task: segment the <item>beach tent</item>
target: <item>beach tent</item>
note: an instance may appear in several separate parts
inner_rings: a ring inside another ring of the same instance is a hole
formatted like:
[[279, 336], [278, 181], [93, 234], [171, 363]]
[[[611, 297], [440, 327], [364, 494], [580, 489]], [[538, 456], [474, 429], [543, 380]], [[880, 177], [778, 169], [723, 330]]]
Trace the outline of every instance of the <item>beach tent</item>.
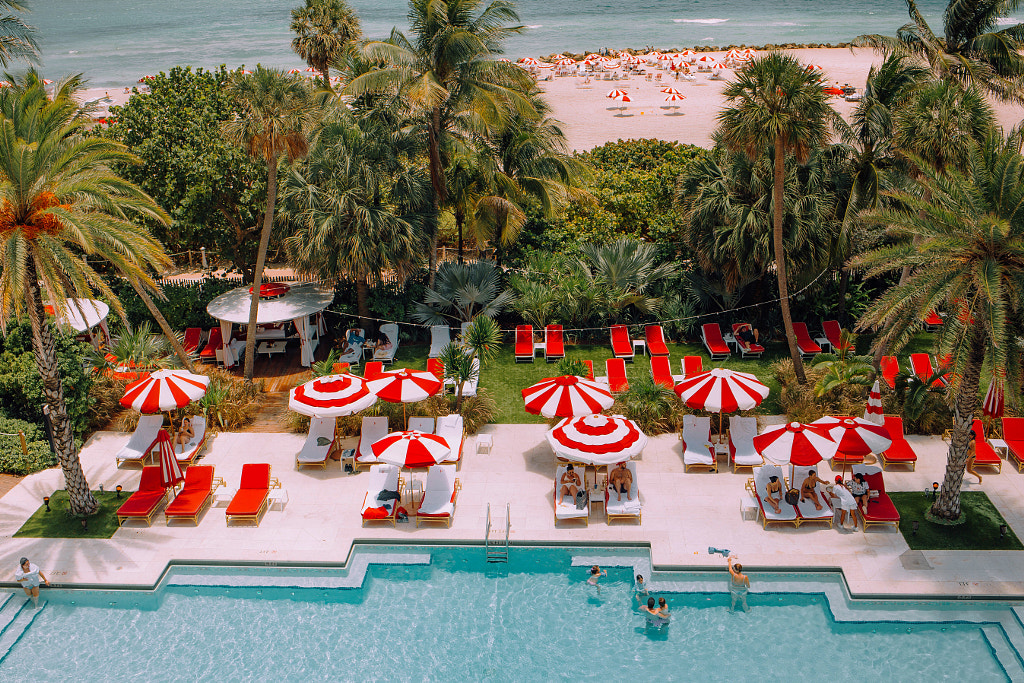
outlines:
[[[300, 343], [301, 365], [308, 368], [312, 363], [320, 336], [327, 331], [321, 313], [334, 299], [334, 289], [313, 283], [286, 285], [282, 283], [265, 283], [261, 289], [262, 295], [258, 310], [257, 325], [266, 325], [291, 321], [295, 324]], [[243, 286], [231, 290], [215, 298], [207, 307], [208, 314], [220, 321], [225, 366], [230, 367], [237, 363], [238, 342], [230, 343], [233, 324], [248, 325], [251, 305], [251, 286]]]

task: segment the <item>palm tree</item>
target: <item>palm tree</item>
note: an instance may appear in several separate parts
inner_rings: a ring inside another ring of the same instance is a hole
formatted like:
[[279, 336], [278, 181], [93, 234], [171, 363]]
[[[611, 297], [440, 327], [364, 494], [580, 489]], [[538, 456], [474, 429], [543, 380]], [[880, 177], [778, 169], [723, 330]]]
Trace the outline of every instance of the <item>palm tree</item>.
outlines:
[[813, 149], [826, 143], [829, 125], [839, 117], [828, 104], [821, 77], [816, 71], [807, 69], [793, 56], [773, 51], [737, 72], [735, 81], [729, 83], [724, 90], [725, 99], [731, 106], [718, 115], [721, 143], [730, 149], [744, 151], [751, 159], [765, 154], [765, 150], [773, 149], [773, 245], [782, 315], [798, 382], [805, 383], [806, 378], [793, 331], [788, 289], [784, 243], [783, 218], [785, 163], [786, 153], [794, 155], [798, 162], [804, 161]]
[[384, 62], [385, 66], [360, 75], [349, 83], [345, 93], [358, 97], [368, 93], [392, 92], [405, 100], [411, 108], [411, 116], [426, 142], [433, 195], [433, 209], [427, 233], [431, 243], [428, 255], [430, 276], [429, 285], [433, 286], [436, 273], [437, 222], [441, 209], [449, 200], [446, 172], [458, 141], [472, 147], [470, 138], [500, 125], [511, 101], [522, 111], [529, 111], [529, 101], [521, 94], [528, 90], [529, 75], [517, 66], [496, 61], [505, 37], [521, 32], [522, 27], [506, 25], [519, 18], [510, 0], [494, 0], [484, 8], [482, 0], [410, 0], [409, 18], [412, 40], [395, 29], [388, 41], [372, 41], [364, 45], [363, 52], [368, 60]]
[[323, 79], [324, 87], [329, 87], [329, 69], [331, 64], [336, 61], [344, 50], [361, 37], [361, 31], [358, 16], [343, 0], [305, 0], [305, 4], [292, 10], [290, 30], [296, 34], [292, 41], [292, 50], [313, 68], [319, 71]]
[[873, 47], [885, 52], [912, 56], [924, 63], [937, 78], [970, 87], [974, 86], [1003, 100], [1024, 101], [1022, 82], [1024, 75], [1024, 61], [1021, 38], [1024, 25], [1018, 24], [997, 31], [998, 21], [1017, 8], [1018, 0], [950, 0], [944, 15], [944, 34], [938, 37], [923, 18], [914, 0], [906, 0], [911, 21], [900, 28], [895, 37], [874, 34], [859, 36], [853, 44]]
[[29, 11], [27, 5], [19, 0], [0, 0], [0, 66], [6, 67], [16, 59], [23, 59], [35, 62], [39, 55], [39, 49], [35, 37], [35, 29], [24, 22], [15, 12], [21, 13]]
[[859, 256], [851, 261], [851, 267], [864, 269], [868, 277], [895, 272], [908, 265], [912, 273], [906, 281], [892, 287], [872, 305], [859, 322], [860, 329], [877, 326], [880, 330], [875, 342], [898, 352], [919, 330], [921, 321], [932, 309], [943, 308], [953, 311], [938, 338], [938, 353], [952, 355], [949, 396], [953, 410], [953, 430], [941, 493], [930, 511], [938, 518], [954, 520], [960, 517], [959, 496], [970, 444], [974, 437], [970, 428], [979, 402], [979, 386], [983, 365], [995, 377], [1006, 376], [1008, 395], [1019, 395], [1021, 384], [1021, 361], [1016, 339], [1024, 332], [1021, 328], [1024, 275], [1024, 158], [1021, 154], [1021, 136], [1015, 131], [1006, 140], [993, 133], [983, 144], [973, 143], [963, 170], [948, 167], [943, 175], [922, 160], [915, 160], [922, 172], [912, 189], [890, 193], [898, 208], [882, 209], [866, 215], [871, 224], [888, 228], [901, 241]]
[[656, 315], [660, 308], [662, 299], [650, 295], [650, 291], [657, 283], [674, 275], [679, 267], [673, 262], [659, 262], [657, 248], [652, 244], [623, 238], [608, 244], [585, 243], [581, 248], [582, 256], [578, 263], [578, 267], [594, 292], [605, 315], [611, 322], [618, 322], [630, 307], [645, 315]]
[[504, 307], [512, 303], [514, 296], [511, 290], [502, 288], [502, 271], [489, 262], [479, 261], [468, 264], [461, 264], [450, 262], [443, 263], [439, 269], [435, 286], [427, 288], [425, 301], [418, 304], [411, 317], [418, 322], [431, 325], [447, 324], [451, 322], [468, 322], [481, 317], [493, 318], [499, 314]]
[[109, 169], [116, 164], [138, 162], [121, 144], [83, 133], [88, 120], [81, 115], [73, 98], [81, 83], [77, 76], [55, 85], [53, 100], [48, 99], [42, 82], [33, 70], [22, 79], [11, 79], [15, 86], [0, 90], [0, 313], [3, 323], [26, 312], [31, 323], [33, 348], [42, 382], [44, 401], [52, 425], [56, 454], [61, 465], [73, 514], [88, 515], [97, 509], [78, 458], [69, 421], [58, 367], [53, 328], [47, 323], [40, 284], [58, 310], [67, 297], [94, 298], [94, 291], [104, 296], [119, 315], [125, 316], [119, 300], [92, 265], [104, 260], [117, 273], [154, 291], [158, 291], [148, 269], [163, 270], [171, 262], [161, 246], [146, 230], [132, 222], [136, 218], [167, 224], [168, 215], [135, 185], [116, 176]]
[[277, 175], [280, 156], [285, 155], [290, 163], [308, 152], [307, 133], [315, 117], [310, 91], [300, 79], [291, 77], [279, 70], [257, 66], [252, 74], [236, 73], [229, 82], [228, 89], [238, 108], [238, 116], [224, 124], [225, 136], [245, 149], [253, 157], [263, 160], [267, 166], [267, 197], [255, 271], [245, 353], [244, 378], [247, 385], [252, 383], [255, 349], [255, 334], [262, 277], [273, 224], [277, 195]]
[[[445, 377], [455, 383], [457, 412], [462, 410], [464, 384], [478, 379], [481, 366], [494, 359], [499, 351], [501, 343], [501, 331], [494, 319], [484, 316], [479, 316], [467, 328], [460, 343], [450, 343], [443, 348], [439, 357], [444, 366]], [[473, 366], [478, 359], [478, 365]]]

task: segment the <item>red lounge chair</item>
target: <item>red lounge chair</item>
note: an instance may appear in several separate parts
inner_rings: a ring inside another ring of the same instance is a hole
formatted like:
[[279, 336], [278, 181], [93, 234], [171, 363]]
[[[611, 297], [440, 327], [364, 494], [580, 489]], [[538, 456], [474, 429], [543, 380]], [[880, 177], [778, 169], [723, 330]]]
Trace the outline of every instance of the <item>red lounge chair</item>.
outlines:
[[585, 360], [581, 361], [586, 365], [588, 370], [588, 374], [587, 379], [591, 381], [595, 380], [593, 365], [593, 360]]
[[793, 329], [799, 351], [802, 357], [808, 357], [813, 356], [822, 352], [820, 346], [810, 337], [805, 323], [799, 323], [793, 322]]
[[686, 379], [704, 373], [702, 357], [698, 356], [685, 356], [682, 362], [682, 367], [685, 380]]
[[199, 354], [200, 360], [204, 362], [217, 362], [217, 351], [221, 350], [223, 346], [223, 342], [220, 327], [210, 328], [207, 343]]
[[825, 336], [828, 340], [834, 351], [838, 352], [842, 350], [853, 351], [854, 349], [853, 345], [849, 341], [842, 343], [842, 328], [836, 320], [822, 321], [822, 328]]
[[723, 338], [720, 327], [717, 323], [708, 323], [702, 325], [702, 340], [710, 355], [712, 361], [725, 359], [731, 355], [731, 351]]
[[428, 358], [427, 363], [427, 371], [435, 375], [438, 380], [444, 381], [444, 366], [443, 362], [436, 358]]
[[198, 525], [198, 518], [212, 501], [214, 486], [214, 465], [196, 465], [190, 467], [186, 470], [183, 488], [165, 510], [165, 517], [168, 524], [174, 520], [189, 520]]
[[606, 370], [609, 388], [612, 393], [617, 393], [625, 391], [629, 389], [628, 379], [627, 378], [624, 359], [620, 358], [613, 358], [606, 360]]
[[139, 487], [121, 506], [116, 513], [119, 525], [130, 519], [144, 520], [147, 526], [151, 525], [153, 516], [166, 498], [167, 489], [161, 485], [160, 466], [147, 466], [142, 469]]
[[668, 389], [673, 389], [675, 384], [674, 379], [671, 373], [670, 362], [668, 356], [651, 356], [651, 371], [654, 383], [663, 386]]
[[201, 341], [202, 333], [201, 328], [186, 328], [182, 344], [184, 350], [190, 354], [196, 353], [199, 349]]
[[335, 374], [339, 374], [348, 373], [351, 368], [350, 364], [347, 362], [340, 362], [332, 364], [332, 372]]
[[243, 465], [239, 487], [225, 511], [227, 525], [234, 521], [246, 521], [253, 522], [258, 526], [261, 515], [266, 511], [269, 501], [269, 493], [274, 481], [271, 476], [271, 465], [264, 463], [249, 463]]
[[547, 325], [545, 328], [545, 360], [550, 363], [565, 358], [563, 333], [561, 325]]
[[662, 325], [650, 325], [645, 327], [645, 334], [646, 346], [648, 354], [652, 356], [669, 356], [669, 350], [665, 342]]
[[764, 347], [755, 342], [745, 342], [738, 336], [738, 332], [745, 327], [750, 327], [749, 323], [734, 323], [732, 327], [733, 336], [736, 341], [737, 347], [741, 353], [741, 358], [745, 358], [749, 356], [755, 358], [760, 358], [764, 351]]
[[534, 354], [533, 329], [531, 325], [520, 325], [516, 327], [514, 355], [515, 355], [515, 362], [533, 362]]
[[378, 378], [382, 375], [384, 364], [380, 361], [371, 361], [364, 364], [364, 379], [371, 380]]
[[917, 456], [906, 439], [902, 418], [898, 416], [885, 416], [885, 426], [892, 440], [891, 446], [885, 451], [879, 454], [883, 469], [889, 465], [909, 465], [911, 470], [915, 470]]
[[1007, 445], [1008, 455], [1016, 460], [1018, 471], [1024, 470], [1024, 417], [1002, 417], [1003, 439]]
[[931, 332], [937, 331], [944, 323], [943, 319], [936, 311], [931, 311], [923, 322], [926, 331]]
[[[925, 383], [936, 374], [932, 362], [931, 355], [923, 353], [910, 354], [910, 362], [915, 376], [920, 382]], [[931, 386], [936, 387], [945, 386], [946, 382], [944, 378], [941, 377], [933, 382]]]
[[1002, 462], [995, 450], [989, 443], [984, 435], [984, 428], [981, 420], [975, 419], [972, 424], [972, 428], [975, 434], [975, 467], [990, 467], [995, 468], [997, 472], [1001, 471]]
[[894, 356], [883, 356], [880, 362], [881, 378], [891, 389], [895, 389], [895, 379], [899, 371], [898, 359]]
[[614, 357], [632, 361], [634, 357], [634, 348], [626, 326], [624, 325], [612, 325], [610, 329], [611, 343]]
[[869, 497], [866, 514], [861, 513], [864, 531], [870, 525], [890, 525], [898, 529], [900, 518], [898, 511], [885, 490], [884, 479], [880, 468], [876, 466], [860, 465], [854, 465], [852, 469], [854, 474], [860, 473], [864, 475], [871, 491], [878, 491], [877, 497]]

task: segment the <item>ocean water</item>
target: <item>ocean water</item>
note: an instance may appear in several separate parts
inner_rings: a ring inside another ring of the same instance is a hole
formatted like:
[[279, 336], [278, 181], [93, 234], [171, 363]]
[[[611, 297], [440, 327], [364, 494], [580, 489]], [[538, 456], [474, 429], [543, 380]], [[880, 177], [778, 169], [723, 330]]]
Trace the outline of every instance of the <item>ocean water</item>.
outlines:
[[[42, 70], [49, 78], [82, 71], [95, 87], [124, 87], [143, 76], [181, 64], [207, 67], [263, 64], [287, 68], [303, 66], [290, 48], [289, 13], [302, 0], [28, 0], [31, 10], [24, 18], [38, 29], [43, 52]], [[545, 55], [557, 51], [592, 51], [602, 47], [615, 48], [653, 46], [664, 49], [700, 45], [830, 42], [845, 42], [862, 33], [893, 33], [908, 20], [904, 0], [561, 0], [520, 0], [517, 7], [526, 32], [507, 41], [507, 56]], [[361, 19], [366, 37], [385, 38], [393, 27], [407, 29], [407, 3], [403, 0], [349, 0]], [[919, 0], [918, 5], [934, 29], [940, 29], [945, 0]]]

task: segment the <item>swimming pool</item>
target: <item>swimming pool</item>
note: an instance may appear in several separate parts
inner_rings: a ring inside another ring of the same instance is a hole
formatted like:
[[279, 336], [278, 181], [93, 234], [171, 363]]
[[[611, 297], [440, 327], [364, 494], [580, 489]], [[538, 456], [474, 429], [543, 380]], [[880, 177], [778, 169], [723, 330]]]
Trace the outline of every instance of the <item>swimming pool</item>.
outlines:
[[[178, 567], [170, 571], [158, 591], [49, 591], [48, 601], [0, 663], [3, 679], [100, 680], [114, 676], [131, 680], [246, 680], [250, 679], [514, 681], [649, 678], [676, 680], [870, 680], [905, 681], [931, 679], [1006, 680], [1021, 664], [1010, 642], [1024, 635], [1010, 608], [997, 604], [928, 602], [900, 605], [844, 599], [841, 578], [830, 574], [752, 574], [753, 592], [748, 613], [729, 614], [723, 573], [657, 573], [651, 579], [655, 594], [666, 596], [674, 616], [668, 628], [650, 628], [635, 607], [632, 590], [634, 572], [650, 566], [646, 549], [513, 548], [508, 565], [487, 565], [482, 547], [356, 547], [345, 569], [210, 568]], [[585, 583], [588, 566], [597, 560], [609, 569], [599, 595]]]

